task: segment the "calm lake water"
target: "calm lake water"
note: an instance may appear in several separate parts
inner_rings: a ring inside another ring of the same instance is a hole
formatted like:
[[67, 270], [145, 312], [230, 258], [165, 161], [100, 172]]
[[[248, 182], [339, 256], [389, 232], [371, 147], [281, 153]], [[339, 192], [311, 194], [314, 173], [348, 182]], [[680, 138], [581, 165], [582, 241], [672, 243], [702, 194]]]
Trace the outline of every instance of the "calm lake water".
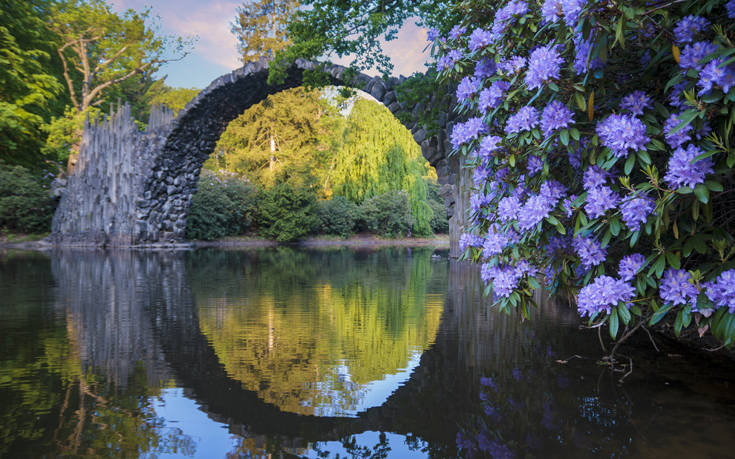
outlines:
[[601, 352], [596, 333], [581, 330], [574, 310], [539, 298], [544, 307], [525, 323], [493, 310], [482, 296], [477, 269], [447, 259], [447, 253], [430, 249], [333, 250], [313, 251], [280, 248], [256, 250], [157, 252], [74, 251], [47, 253], [0, 252], [0, 457], [24, 458], [61, 456], [192, 457], [355, 457], [733, 457], [735, 446], [735, 375], [732, 362], [712, 361], [671, 346], [657, 353], [644, 341], [625, 350], [634, 357], [635, 371], [624, 381], [596, 362]]

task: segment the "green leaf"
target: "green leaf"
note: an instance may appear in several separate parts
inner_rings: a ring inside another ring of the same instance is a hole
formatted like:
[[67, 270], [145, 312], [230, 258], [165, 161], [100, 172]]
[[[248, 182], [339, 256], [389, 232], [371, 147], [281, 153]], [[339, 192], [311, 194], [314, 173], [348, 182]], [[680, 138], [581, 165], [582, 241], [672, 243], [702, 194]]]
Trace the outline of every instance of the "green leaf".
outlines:
[[626, 325], [628, 324], [631, 318], [631, 315], [629, 311], [626, 306], [621, 304], [617, 308], [618, 314], [623, 323]]
[[684, 112], [678, 116], [680, 122], [674, 129], [669, 132], [669, 135], [673, 135], [688, 125], [699, 115], [699, 111], [695, 109], [691, 109]]
[[566, 146], [569, 144], [569, 131], [565, 129], [560, 131], [560, 139], [563, 145]]
[[624, 171], [625, 175], [630, 175], [631, 172], [635, 164], [636, 156], [637, 155], [632, 154], [630, 155], [629, 155], [627, 159], [624, 167]]
[[718, 192], [722, 192], [724, 189], [722, 185], [718, 182], [717, 182], [710, 180], [705, 180], [704, 185], [711, 191]]
[[615, 340], [616, 338], [619, 326], [618, 314], [616, 309], [612, 309], [609, 318], [609, 332], [612, 339]]
[[671, 266], [676, 269], [680, 269], [681, 268], [680, 257], [674, 253], [672, 252], [666, 252], [666, 258], [670, 266]]
[[650, 326], [652, 326], [659, 322], [674, 306], [671, 304], [667, 304], [656, 311], [651, 317], [648, 324]]
[[705, 204], [709, 202], [709, 191], [706, 186], [702, 184], [698, 184], [694, 189], [694, 193], [697, 197], [699, 201]]
[[681, 309], [677, 314], [675, 319], [674, 326], [674, 331], [676, 336], [679, 337], [681, 332], [682, 326], [682, 318], [683, 312]]

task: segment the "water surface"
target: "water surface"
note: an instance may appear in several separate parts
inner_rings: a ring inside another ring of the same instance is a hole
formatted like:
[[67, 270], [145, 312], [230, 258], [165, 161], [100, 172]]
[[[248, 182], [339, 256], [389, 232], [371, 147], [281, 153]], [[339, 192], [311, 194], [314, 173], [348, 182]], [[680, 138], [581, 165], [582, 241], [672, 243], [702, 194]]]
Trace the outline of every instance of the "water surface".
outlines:
[[538, 297], [543, 307], [527, 323], [493, 310], [481, 294], [477, 269], [448, 260], [445, 252], [428, 249], [333, 250], [313, 251], [281, 248], [239, 251], [144, 252], [67, 251], [47, 253], [0, 252], [0, 457], [82, 456], [231, 457], [259, 456], [356, 457], [729, 457], [735, 446], [735, 378], [729, 362], [719, 362], [669, 346], [657, 354], [644, 342], [625, 350], [635, 358], [635, 371], [620, 385], [618, 375], [597, 364], [601, 353], [596, 333], [581, 331], [574, 311]]

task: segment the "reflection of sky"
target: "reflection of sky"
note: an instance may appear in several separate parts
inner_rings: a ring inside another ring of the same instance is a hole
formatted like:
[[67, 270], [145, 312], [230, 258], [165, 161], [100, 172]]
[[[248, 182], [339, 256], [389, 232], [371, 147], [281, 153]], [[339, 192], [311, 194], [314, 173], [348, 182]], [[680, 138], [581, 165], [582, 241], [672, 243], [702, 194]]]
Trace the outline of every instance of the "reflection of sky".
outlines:
[[360, 398], [355, 408], [355, 414], [369, 408], [383, 405], [390, 395], [408, 380], [412, 372], [419, 364], [422, 351], [416, 350], [412, 355], [406, 368], [401, 369], [394, 374], [385, 375], [381, 380], [371, 382], [363, 386], [364, 396]]
[[[194, 455], [186, 457], [203, 458], [223, 458], [234, 451], [243, 439], [229, 432], [226, 424], [214, 421], [205, 413], [195, 401], [185, 396], [182, 388], [163, 389], [159, 398], [153, 398], [153, 406], [157, 416], [163, 419], [162, 434], [167, 435], [176, 435], [180, 437], [190, 437], [194, 446]], [[376, 402], [382, 404], [397, 386], [405, 380], [419, 361], [420, 353], [416, 352], [410, 361], [409, 366], [394, 375], [389, 375], [382, 380], [370, 383], [369, 396], [362, 402], [367, 405], [367, 398]], [[390, 449], [389, 457], [409, 458], [427, 457], [421, 450], [410, 450], [402, 434], [386, 433], [387, 444]], [[313, 450], [299, 451], [310, 457], [320, 457], [316, 451], [328, 452], [330, 457], [351, 457], [339, 441], [319, 442]], [[380, 443], [380, 432], [368, 431], [351, 437], [359, 447], [371, 449]], [[158, 453], [154, 457], [163, 458], [185, 457], [182, 452], [177, 453]], [[419, 447], [424, 448], [428, 445], [424, 442], [419, 442]]]
[[[163, 433], [168, 434], [175, 434], [178, 429], [178, 434], [190, 437], [193, 441], [195, 449], [195, 454], [188, 457], [201, 458], [207, 458], [226, 457], [227, 453], [233, 451], [239, 442], [237, 437], [229, 433], [227, 425], [213, 421], [202, 411], [196, 402], [184, 396], [182, 388], [162, 389], [160, 398], [154, 398], [153, 404], [156, 414], [164, 420]], [[155, 457], [164, 458], [182, 457], [181, 454], [171, 454], [159, 453]]]
[[[382, 379], [370, 382], [361, 386], [356, 386], [355, 401], [354, 406], [318, 405], [314, 407], [315, 416], [355, 416], [359, 413], [369, 408], [381, 406], [385, 403], [391, 394], [408, 381], [412, 372], [419, 365], [422, 349], [415, 349], [411, 355], [406, 367], [398, 370], [393, 374], [384, 375]], [[324, 395], [326, 400], [341, 401], [344, 397], [342, 391], [333, 387], [327, 382], [318, 383], [320, 392]], [[348, 366], [343, 363], [336, 368], [340, 377], [343, 381], [351, 382], [351, 377]]]

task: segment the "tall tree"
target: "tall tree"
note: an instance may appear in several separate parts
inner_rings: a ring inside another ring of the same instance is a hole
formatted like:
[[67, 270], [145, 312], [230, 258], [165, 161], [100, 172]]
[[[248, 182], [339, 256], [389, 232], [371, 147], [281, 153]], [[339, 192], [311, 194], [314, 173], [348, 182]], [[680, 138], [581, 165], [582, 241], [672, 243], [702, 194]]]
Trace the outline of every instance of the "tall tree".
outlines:
[[39, 127], [57, 111], [63, 112], [63, 105], [59, 106], [58, 100], [63, 93], [63, 89], [57, 78], [53, 52], [54, 48], [55, 36], [46, 26], [43, 19], [50, 9], [50, 0], [4, 0], [0, 9], [0, 159], [12, 163], [35, 167], [42, 163], [39, 153], [43, 135]]
[[[191, 40], [160, 35], [157, 30], [146, 23], [150, 17], [150, 9], [139, 12], [129, 9], [121, 15], [114, 12], [105, 0], [62, 0], [53, 4], [50, 20], [50, 27], [59, 37], [60, 43], [56, 51], [63, 65], [63, 74], [73, 108], [79, 113], [83, 113], [89, 108], [103, 103], [106, 90], [137, 75], [157, 70], [162, 63], [181, 59], [187, 55], [191, 46]], [[69, 157], [69, 168], [75, 163], [76, 147]]]
[[263, 58], [272, 59], [278, 51], [282, 50], [290, 44], [287, 32], [288, 24], [299, 5], [298, 0], [249, 0], [237, 9], [238, 15], [231, 29], [238, 39], [238, 48], [241, 53], [243, 64]]

